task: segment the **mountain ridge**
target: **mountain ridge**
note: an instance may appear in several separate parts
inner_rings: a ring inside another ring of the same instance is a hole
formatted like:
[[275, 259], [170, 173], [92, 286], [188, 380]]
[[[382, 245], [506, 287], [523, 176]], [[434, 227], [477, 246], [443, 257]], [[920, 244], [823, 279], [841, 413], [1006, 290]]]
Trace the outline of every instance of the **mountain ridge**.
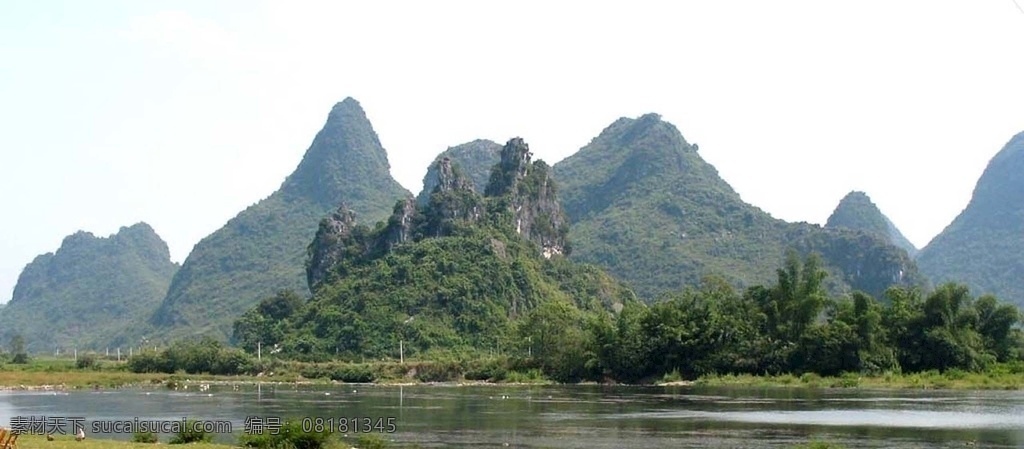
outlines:
[[515, 324], [546, 304], [581, 320], [584, 314], [616, 311], [633, 298], [631, 291], [596, 268], [568, 263], [565, 223], [549, 168], [543, 161], [531, 161], [531, 154], [523, 139], [513, 138], [502, 148], [500, 162], [495, 164], [483, 193], [476, 192], [472, 180], [445, 156], [435, 162], [433, 188], [425, 206], [410, 198], [398, 201], [387, 223], [372, 228], [358, 224], [344, 205], [322, 221], [310, 248], [307, 271], [312, 298], [305, 303], [287, 291], [267, 298], [236, 321], [233, 339], [248, 350], [258, 344], [275, 345], [285, 353], [302, 358], [322, 358], [331, 353], [349, 358], [402, 356], [399, 347], [407, 355], [432, 351], [471, 351], [517, 347]]
[[281, 289], [303, 290], [305, 286], [303, 263], [306, 247], [313, 237], [319, 219], [344, 201], [351, 205], [359, 215], [370, 221], [385, 219], [390, 212], [388, 203], [411, 194], [392, 178], [386, 152], [359, 102], [349, 97], [335, 105], [296, 168], [282, 183], [280, 188], [262, 200], [240, 212], [223, 226], [197, 243], [174, 278], [161, 305], [148, 320], [155, 334], [170, 338], [198, 333], [212, 335], [223, 340], [228, 338], [232, 321], [262, 297]]
[[1024, 275], [1024, 261], [1020, 256], [1024, 251], [1024, 180], [1019, 175], [1024, 172], [1024, 131], [1013, 136], [996, 155], [992, 157], [976, 184], [969, 202], [957, 217], [920, 252], [918, 260], [923, 270], [936, 281], [954, 280], [965, 283], [978, 294], [993, 294], [1020, 307], [1024, 307], [1024, 290], [1019, 281]]
[[855, 190], [850, 192], [842, 198], [837, 206], [826, 222], [824, 228], [843, 228], [862, 231], [873, 234], [888, 240], [895, 245], [906, 250], [911, 257], [915, 256], [918, 250], [902, 233], [896, 226], [871, 200], [865, 192]]
[[[788, 249], [823, 252], [836, 290], [860, 289], [881, 297], [886, 277], [899, 282], [923, 282], [910, 258], [887, 249], [888, 242], [839, 230], [828, 231], [814, 225], [785, 222], [746, 202], [699, 154], [699, 146], [688, 143], [676, 127], [652, 112], [635, 119], [618, 118], [582, 149], [553, 166], [561, 186], [562, 201], [573, 225], [573, 240], [578, 260], [602, 266], [648, 298], [687, 286], [696, 286], [705, 275], [720, 275], [739, 287], [769, 282]], [[863, 246], [861, 253], [871, 255], [872, 260], [851, 260], [843, 256], [842, 248], [854, 249]], [[886, 265], [887, 269], [870, 269], [870, 279], [863, 277], [863, 263]]]
[[145, 221], [129, 226], [125, 226], [107, 237], [99, 237], [90, 232], [80, 230], [65, 237], [56, 251], [38, 255], [21, 272], [10, 301], [0, 314], [0, 339], [6, 340], [15, 335], [21, 335], [25, 340], [27, 349], [34, 351], [50, 351], [55, 347], [64, 349], [133, 344], [138, 342], [127, 339], [124, 323], [142, 321], [159, 303], [179, 265], [171, 261], [168, 246]]

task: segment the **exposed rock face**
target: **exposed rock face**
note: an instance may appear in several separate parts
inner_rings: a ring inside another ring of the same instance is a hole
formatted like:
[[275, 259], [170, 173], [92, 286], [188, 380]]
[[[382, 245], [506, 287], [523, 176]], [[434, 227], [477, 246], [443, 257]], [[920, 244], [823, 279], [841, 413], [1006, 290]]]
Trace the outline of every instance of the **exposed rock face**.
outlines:
[[479, 193], [483, 193], [489, 181], [492, 169], [500, 160], [500, 154], [503, 146], [490, 140], [479, 139], [470, 142], [450, 147], [437, 156], [428, 169], [423, 181], [424, 186], [417, 198], [419, 204], [426, 205], [438, 181], [437, 167], [439, 161], [446, 158], [450, 160], [452, 164], [458, 168], [461, 173], [472, 181], [473, 189]]
[[428, 236], [438, 237], [451, 234], [454, 226], [460, 223], [476, 223], [482, 216], [482, 198], [474, 190], [472, 181], [466, 177], [454, 166], [449, 158], [443, 158], [435, 164], [436, 181], [435, 187], [426, 206], [424, 212], [427, 222], [422, 232]]
[[415, 199], [411, 198], [407, 198], [396, 203], [393, 214], [389, 219], [387, 227], [387, 231], [384, 236], [384, 246], [380, 249], [386, 252], [391, 251], [394, 247], [412, 239], [415, 224], [418, 220], [418, 214]]
[[346, 256], [346, 243], [351, 241], [353, 231], [356, 226], [355, 213], [343, 203], [336, 212], [320, 221], [319, 227], [312, 244], [308, 248], [309, 258], [307, 262], [307, 281], [311, 291], [315, 291], [319, 286], [328, 281], [330, 269], [338, 264]]
[[540, 254], [546, 258], [569, 253], [567, 239], [568, 221], [560, 206], [550, 168], [542, 161], [532, 162], [528, 147], [522, 139], [514, 138], [503, 148], [501, 161], [494, 166], [486, 197], [474, 191], [474, 183], [447, 157], [440, 157], [430, 171], [437, 177], [430, 183], [435, 186], [425, 205], [410, 197], [397, 202], [385, 228], [378, 231], [356, 223], [355, 215], [344, 206], [321, 222], [316, 236], [308, 248], [307, 277], [310, 290], [315, 293], [320, 286], [331, 281], [333, 276], [343, 276], [345, 267], [362, 259], [378, 257], [405, 243], [454, 235], [487, 222], [504, 228], [540, 246]]
[[508, 142], [502, 150], [500, 162], [493, 169], [491, 179], [486, 191], [487, 197], [507, 197], [516, 232], [541, 246], [543, 254], [548, 257], [558, 254], [568, 254], [569, 248], [567, 242], [568, 220], [557, 198], [556, 186], [552, 177], [550, 167], [542, 161], [531, 163], [532, 154], [527, 145], [521, 138], [514, 138]]

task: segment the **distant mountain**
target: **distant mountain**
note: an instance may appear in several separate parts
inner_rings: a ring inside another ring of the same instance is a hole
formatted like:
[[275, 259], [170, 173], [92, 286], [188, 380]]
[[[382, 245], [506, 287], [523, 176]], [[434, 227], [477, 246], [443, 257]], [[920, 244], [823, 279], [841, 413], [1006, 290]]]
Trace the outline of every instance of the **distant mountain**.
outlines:
[[858, 191], [852, 191], [843, 198], [827, 221], [825, 227], [830, 229], [841, 228], [863, 231], [883, 238], [895, 245], [906, 250], [911, 257], [915, 256], [918, 250], [878, 208], [871, 200], [866, 193]]
[[697, 145], [689, 145], [678, 130], [654, 113], [636, 119], [620, 118], [582, 149], [554, 166], [564, 206], [572, 224], [573, 259], [602, 266], [631, 285], [640, 294], [649, 299], [665, 291], [696, 285], [706, 275], [717, 275], [740, 287], [771, 282], [788, 249], [821, 253], [831, 275], [832, 289], [841, 292], [856, 288], [878, 296], [892, 283], [923, 283], [911, 258], [884, 240], [860, 232], [784, 222], [745, 202], [698, 153]]
[[991, 160], [977, 183], [971, 200], [964, 210], [919, 253], [918, 259], [921, 269], [935, 282], [955, 281], [967, 283], [976, 294], [992, 293], [1001, 299], [1024, 307], [1024, 214], [1024, 132], [1013, 137]]
[[76, 348], [100, 350], [107, 346], [138, 345], [139, 341], [128, 341], [123, 337], [135, 323], [143, 322], [161, 301], [178, 266], [171, 262], [167, 245], [148, 224], [138, 223], [106, 238], [80, 231], [65, 238], [57, 252], [40, 255], [27, 265], [19, 277], [11, 300], [0, 314], [0, 341], [7, 342], [14, 334], [24, 337], [27, 350], [37, 352], [53, 352], [56, 347], [66, 351]]
[[438, 182], [438, 175], [437, 170], [438, 162], [445, 158], [449, 158], [468, 179], [476, 192], [482, 193], [488, 182], [492, 167], [499, 162], [502, 145], [489, 140], [478, 139], [474, 141], [451, 147], [439, 154], [431, 164], [423, 180], [424, 187], [417, 197], [417, 201], [421, 204], [427, 204], [429, 196]]
[[513, 339], [514, 324], [546, 304], [569, 315], [574, 323], [582, 322], [584, 314], [616, 311], [636, 297], [627, 289], [595, 267], [570, 263], [564, 256], [567, 229], [549, 167], [541, 161], [532, 162], [527, 145], [520, 139], [513, 139], [503, 148], [482, 195], [475, 190], [473, 182], [445, 157], [434, 164], [433, 192], [426, 206], [409, 199], [398, 202], [386, 226], [373, 228], [357, 224], [352, 213], [344, 206], [321, 222], [307, 262], [309, 286], [315, 295], [305, 303], [290, 294], [272, 296], [245, 314], [236, 324], [234, 338], [243, 347], [278, 345], [284, 353], [299, 357], [318, 358], [339, 354], [349, 357], [397, 357], [400, 340], [407, 355], [430, 350], [488, 350], [506, 348], [522, 342]]
[[157, 335], [175, 337], [200, 333], [226, 339], [230, 334], [232, 322], [263, 297], [282, 289], [305, 291], [304, 261], [307, 246], [315, 234], [319, 220], [345, 201], [362, 220], [370, 223], [387, 218], [395, 200], [412, 195], [391, 177], [387, 155], [359, 103], [350, 97], [333, 107], [324, 125], [296, 169], [272, 195], [246, 209], [196, 245], [173, 280], [164, 301], [150, 319]]

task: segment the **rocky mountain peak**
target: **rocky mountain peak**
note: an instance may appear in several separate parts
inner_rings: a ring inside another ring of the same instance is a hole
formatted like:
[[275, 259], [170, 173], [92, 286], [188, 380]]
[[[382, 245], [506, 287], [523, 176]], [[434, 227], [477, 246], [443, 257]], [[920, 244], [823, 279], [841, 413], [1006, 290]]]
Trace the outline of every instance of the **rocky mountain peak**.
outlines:
[[437, 171], [439, 162], [447, 157], [455, 167], [472, 182], [473, 190], [480, 193], [484, 192], [490, 178], [491, 170], [500, 160], [500, 154], [503, 146], [490, 140], [478, 139], [473, 141], [448, 148], [437, 156], [434, 161], [428, 168], [423, 180], [423, 189], [417, 197], [419, 204], [426, 205], [439, 179]]
[[907, 251], [910, 256], [914, 256], [918, 250], [898, 229], [890, 219], [886, 217], [865, 192], [859, 191], [850, 191], [839, 203], [834, 211], [825, 224], [825, 228], [836, 229], [840, 228], [863, 232], [873, 235]]
[[513, 192], [516, 184], [526, 176], [532, 155], [528, 146], [522, 138], [517, 137], [508, 141], [500, 153], [500, 161], [492, 170], [490, 180], [485, 192], [485, 196], [501, 196]]

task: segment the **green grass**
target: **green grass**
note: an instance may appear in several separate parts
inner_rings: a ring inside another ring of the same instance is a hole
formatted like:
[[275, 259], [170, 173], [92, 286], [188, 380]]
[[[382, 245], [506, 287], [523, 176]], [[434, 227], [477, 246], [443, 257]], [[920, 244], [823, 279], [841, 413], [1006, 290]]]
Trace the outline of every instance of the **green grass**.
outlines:
[[878, 375], [862, 375], [854, 373], [846, 373], [837, 377], [822, 377], [812, 373], [806, 373], [798, 378], [790, 374], [776, 375], [732, 375], [706, 376], [697, 379], [695, 385], [718, 386], [793, 387], [822, 388], [886, 388], [909, 389], [962, 389], [985, 390], [1013, 390], [1024, 389], [1024, 373], [1017, 365], [1001, 364], [982, 372], [968, 372], [954, 369], [943, 372], [933, 370], [920, 373], [898, 373], [890, 372]]
[[[88, 437], [81, 442], [75, 441], [73, 435], [56, 435], [54, 441], [47, 441], [43, 435], [21, 435], [17, 441], [18, 449], [33, 449], [37, 448], [44, 449], [153, 449], [154, 445], [150, 443], [97, 439]], [[206, 442], [204, 443], [193, 443], [183, 447], [191, 449], [229, 449], [236, 446]]]

